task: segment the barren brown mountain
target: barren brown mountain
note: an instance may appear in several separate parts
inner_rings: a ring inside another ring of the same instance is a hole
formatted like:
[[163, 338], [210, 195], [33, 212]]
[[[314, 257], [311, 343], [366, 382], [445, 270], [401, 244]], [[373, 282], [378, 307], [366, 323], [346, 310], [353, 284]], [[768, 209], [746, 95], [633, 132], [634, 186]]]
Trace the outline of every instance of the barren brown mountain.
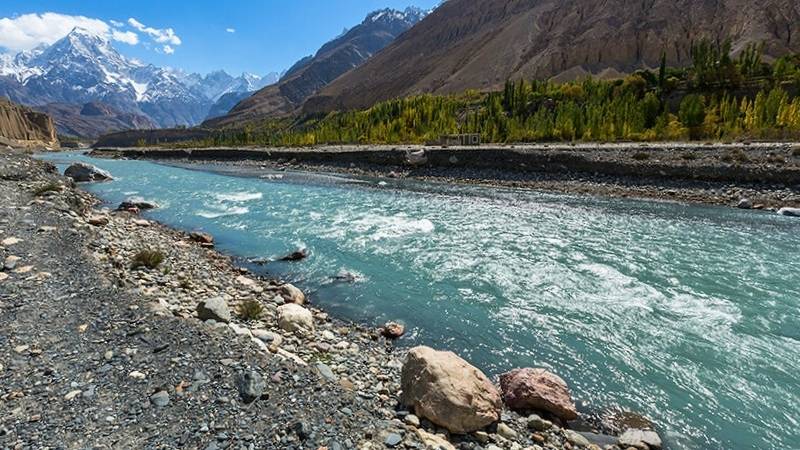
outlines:
[[400, 35], [422, 19], [424, 11], [410, 8], [403, 12], [388, 9], [376, 11], [367, 16], [363, 22], [321, 47], [315, 56], [304, 58], [292, 67], [278, 83], [266, 87], [237, 104], [228, 115], [206, 121], [205, 126], [226, 126], [264, 117], [276, 117], [291, 114], [299, 108], [307, 98], [314, 94], [341, 75], [358, 66], [392, 42]]
[[472, 89], [498, 89], [507, 79], [528, 78], [576, 79], [590, 74], [602, 77], [612, 77], [641, 68], [658, 66], [662, 53], [666, 54], [669, 66], [689, 65], [692, 42], [705, 38], [719, 41], [731, 38], [734, 51], [739, 51], [749, 43], [764, 43], [766, 59], [800, 51], [800, 0], [449, 0], [392, 44], [364, 64], [339, 78], [305, 103], [304, 111], [310, 113], [368, 107], [381, 100], [422, 93], [452, 93]]
[[51, 118], [46, 114], [32, 111], [28, 108], [11, 102], [4, 97], [0, 97], [0, 145], [23, 148], [42, 147], [57, 148], [59, 144], [54, 124]]

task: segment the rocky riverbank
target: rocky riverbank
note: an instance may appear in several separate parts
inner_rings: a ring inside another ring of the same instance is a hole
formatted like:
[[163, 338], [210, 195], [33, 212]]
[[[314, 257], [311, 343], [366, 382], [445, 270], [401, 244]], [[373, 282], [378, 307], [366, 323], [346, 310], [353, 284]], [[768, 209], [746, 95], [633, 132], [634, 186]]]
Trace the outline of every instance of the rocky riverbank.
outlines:
[[[381, 336], [381, 331], [339, 321], [314, 307], [300, 290], [281, 281], [258, 278], [213, 249], [213, 237], [201, 232], [183, 233], [140, 217], [134, 203], [118, 211], [99, 209], [97, 200], [54, 171], [54, 167], [21, 154], [0, 153], [0, 262], [0, 330], [0, 382], [0, 448], [189, 448], [364, 449], [395, 448], [466, 449], [659, 448], [657, 434], [621, 425], [580, 420], [565, 382], [553, 374], [532, 370], [504, 375], [498, 386], [456, 355], [421, 347], [407, 351]], [[608, 430], [623, 434], [619, 437], [596, 433]]]
[[707, 145], [680, 143], [659, 144], [610, 144], [501, 146], [439, 148], [418, 146], [396, 147], [379, 146], [361, 147], [354, 146], [301, 149], [96, 149], [94, 156], [116, 158], [121, 157], [256, 168], [328, 171], [382, 177], [423, 179], [440, 182], [519, 187], [574, 194], [656, 199], [776, 210], [800, 206], [800, 146], [786, 143], [725, 144]]

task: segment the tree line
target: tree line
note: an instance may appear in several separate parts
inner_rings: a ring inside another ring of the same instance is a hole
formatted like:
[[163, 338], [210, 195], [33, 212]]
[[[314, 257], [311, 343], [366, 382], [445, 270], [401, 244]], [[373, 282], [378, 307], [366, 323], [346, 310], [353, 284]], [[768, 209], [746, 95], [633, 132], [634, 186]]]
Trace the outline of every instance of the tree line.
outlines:
[[192, 145], [252, 145], [379, 144], [436, 142], [442, 134], [479, 133], [484, 142], [509, 143], [552, 141], [613, 141], [787, 139], [800, 138], [800, 55], [784, 57], [768, 64], [762, 60], [762, 46], [752, 45], [733, 58], [730, 44], [702, 41], [692, 46], [692, 66], [685, 68], [668, 68], [663, 56], [658, 70], [642, 70], [619, 80], [588, 79], [563, 83], [534, 80], [509, 80], [501, 91], [485, 93], [470, 91], [457, 95], [423, 95], [381, 102], [366, 110], [333, 112], [324, 116], [273, 120], [235, 130], [219, 131], [205, 141]]

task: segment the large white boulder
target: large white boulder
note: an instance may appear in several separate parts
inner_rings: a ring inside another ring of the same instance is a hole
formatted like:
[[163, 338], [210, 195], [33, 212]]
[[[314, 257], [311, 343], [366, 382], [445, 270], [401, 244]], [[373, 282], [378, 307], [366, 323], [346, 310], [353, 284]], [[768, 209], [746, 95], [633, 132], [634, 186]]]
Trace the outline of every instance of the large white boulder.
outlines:
[[451, 432], [461, 434], [477, 431], [499, 420], [502, 409], [502, 401], [498, 391], [483, 373], [452, 352], [437, 351], [428, 347], [421, 346], [410, 350], [402, 369], [401, 381], [402, 387], [402, 403], [413, 408], [417, 416], [423, 417]]
[[277, 308], [278, 316], [278, 324], [280, 328], [286, 331], [301, 334], [311, 334], [315, 330], [312, 313], [307, 309], [295, 303], [288, 303]]

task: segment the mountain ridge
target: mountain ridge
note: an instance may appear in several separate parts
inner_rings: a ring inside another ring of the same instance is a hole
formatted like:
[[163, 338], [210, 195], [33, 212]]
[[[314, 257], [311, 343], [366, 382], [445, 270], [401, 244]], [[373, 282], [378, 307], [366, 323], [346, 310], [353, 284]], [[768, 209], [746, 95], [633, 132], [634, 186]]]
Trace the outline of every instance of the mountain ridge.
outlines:
[[585, 76], [618, 77], [637, 69], [657, 67], [662, 54], [666, 53], [668, 65], [684, 66], [689, 64], [691, 43], [704, 38], [719, 41], [730, 38], [736, 51], [750, 43], [765, 42], [765, 56], [773, 57], [800, 50], [800, 4], [794, 0], [766, 0], [765, 4], [754, 5], [746, 0], [654, 0], [635, 4], [622, 0], [611, 0], [599, 3], [586, 0], [489, 0], [478, 2], [467, 0], [448, 0], [421, 22], [364, 64], [343, 75], [305, 102], [303, 112], [309, 114], [365, 108], [383, 100], [424, 93], [445, 94], [462, 92], [468, 89], [490, 90], [499, 89], [506, 80], [519, 78], [569, 80]]
[[[160, 127], [193, 126], [204, 120], [215, 101], [227, 93], [255, 90], [277, 80], [277, 73], [263, 77], [247, 73], [234, 77], [221, 70], [206, 75], [186, 74], [178, 70], [158, 67], [127, 58], [116, 51], [108, 39], [81, 28], [75, 28], [63, 38], [49, 46], [44, 46], [12, 56], [7, 54], [0, 55], [0, 94], [16, 102], [35, 107], [56, 104], [82, 105], [93, 102], [101, 102], [115, 109], [118, 113], [145, 117]], [[65, 109], [59, 107], [51, 110], [57, 123], [67, 122], [75, 117], [63, 118], [57, 115]], [[145, 123], [134, 119], [131, 123]]]
[[402, 11], [386, 8], [369, 13], [362, 22], [334, 39], [322, 45], [315, 55], [303, 58], [290, 68], [278, 83], [267, 87], [244, 99], [233, 108], [228, 115], [205, 122], [206, 126], [224, 126], [267, 117], [278, 117], [291, 114], [309, 97], [343, 74], [360, 65], [393, 41], [424, 18], [429, 13], [418, 8], [409, 7]]

